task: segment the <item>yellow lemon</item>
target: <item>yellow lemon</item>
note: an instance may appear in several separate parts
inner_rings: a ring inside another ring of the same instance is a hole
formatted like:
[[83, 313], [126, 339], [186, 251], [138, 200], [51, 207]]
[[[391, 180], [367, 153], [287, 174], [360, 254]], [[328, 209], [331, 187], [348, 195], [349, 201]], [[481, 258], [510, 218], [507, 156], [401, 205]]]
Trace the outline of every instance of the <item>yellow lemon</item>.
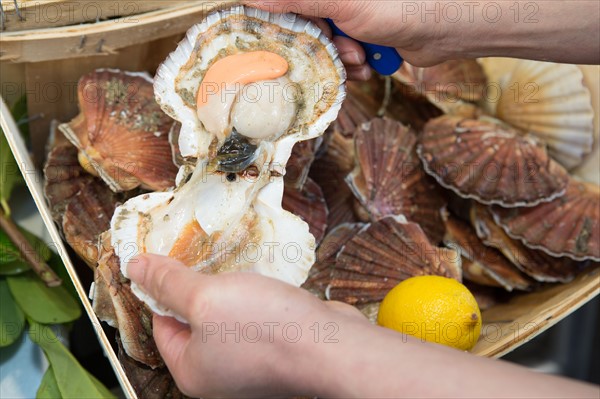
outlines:
[[471, 293], [464, 285], [453, 279], [439, 276], [417, 276], [405, 280], [392, 289], [386, 296], [381, 304], [378, 315], [378, 324], [405, 334], [414, 336], [423, 340], [434, 342], [463, 350], [470, 350], [475, 346], [481, 331], [481, 316], [479, 308], [475, 299]]

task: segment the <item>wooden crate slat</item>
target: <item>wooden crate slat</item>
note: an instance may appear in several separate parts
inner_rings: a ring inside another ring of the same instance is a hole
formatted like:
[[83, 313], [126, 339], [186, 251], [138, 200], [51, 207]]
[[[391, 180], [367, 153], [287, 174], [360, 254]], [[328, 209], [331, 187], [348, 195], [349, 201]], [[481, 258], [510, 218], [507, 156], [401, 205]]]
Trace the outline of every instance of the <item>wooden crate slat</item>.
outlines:
[[38, 62], [82, 57], [94, 55], [108, 55], [117, 53], [125, 47], [135, 45], [185, 32], [194, 24], [201, 22], [204, 16], [218, 5], [223, 6], [226, 2], [197, 1], [192, 5], [183, 5], [146, 13], [135, 17], [135, 22], [128, 17], [104, 22], [65, 27], [13, 32], [5, 32], [0, 34], [0, 61], [23, 62]]

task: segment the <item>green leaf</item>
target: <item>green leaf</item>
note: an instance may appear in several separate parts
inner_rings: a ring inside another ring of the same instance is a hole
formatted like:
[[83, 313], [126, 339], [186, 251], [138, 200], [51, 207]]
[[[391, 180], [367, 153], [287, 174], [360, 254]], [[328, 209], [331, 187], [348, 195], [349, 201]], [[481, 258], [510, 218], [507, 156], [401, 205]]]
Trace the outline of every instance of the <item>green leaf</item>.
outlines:
[[106, 388], [98, 379], [88, 372], [87, 373], [88, 375], [100, 393], [102, 398], [115, 398], [111, 391]]
[[81, 309], [79, 303], [65, 288], [61, 286], [50, 288], [45, 285], [35, 274], [29, 272], [17, 276], [7, 277], [9, 287], [14, 299], [27, 316], [39, 323], [54, 324], [69, 322], [78, 319], [81, 314]]
[[21, 334], [24, 327], [25, 321], [24, 315], [22, 311], [15, 302], [4, 279], [0, 279], [0, 347], [8, 346], [18, 339]]
[[39, 387], [36, 394], [36, 399], [57, 399], [62, 398], [52, 367], [50, 366], [46, 371], [43, 377]]
[[21, 260], [17, 260], [13, 262], [3, 263], [0, 262], [0, 276], [13, 275], [19, 274], [24, 272], [30, 270], [29, 264]]
[[[26, 262], [18, 248], [10, 239], [4, 231], [0, 229], [0, 265], [6, 263], [11, 263], [17, 261]], [[47, 261], [51, 258], [52, 252], [44, 241], [28, 231], [20, 227], [18, 228], [36, 252], [36, 253], [43, 261]]]
[[[40, 346], [44, 352], [52, 368], [55, 382], [61, 398], [115, 398], [105, 387], [99, 388], [100, 383], [94, 378], [82, 367], [68, 350], [62, 345], [53, 332], [50, 327], [39, 324], [32, 320], [28, 320], [30, 324], [29, 333], [31, 340]], [[54, 382], [48, 381], [48, 387], [44, 389], [51, 392], [55, 388], [50, 385]]]

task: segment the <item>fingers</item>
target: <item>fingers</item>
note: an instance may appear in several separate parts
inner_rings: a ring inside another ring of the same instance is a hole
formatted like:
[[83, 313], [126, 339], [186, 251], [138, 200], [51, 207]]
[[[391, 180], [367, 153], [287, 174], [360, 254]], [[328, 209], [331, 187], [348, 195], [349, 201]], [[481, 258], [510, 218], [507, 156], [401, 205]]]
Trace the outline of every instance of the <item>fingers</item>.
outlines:
[[159, 304], [172, 310], [177, 314], [192, 322], [194, 318], [202, 317], [203, 312], [202, 308], [204, 302], [200, 294], [206, 289], [206, 281], [209, 277], [188, 269], [182, 263], [167, 257], [148, 254], [144, 254], [133, 259], [127, 266], [128, 277], [134, 282], [138, 284], [142, 290], [156, 300]]
[[187, 350], [191, 335], [191, 331], [189, 325], [180, 322], [173, 318], [154, 315], [153, 324], [153, 333], [156, 344], [168, 368], [175, 374]]
[[292, 13], [323, 18], [334, 18], [340, 14], [340, 8], [338, 2], [309, 0], [283, 0], [279, 1], [265, 0], [242, 0], [241, 3], [248, 6], [272, 12], [283, 13]]
[[338, 50], [338, 52], [343, 63], [347, 66], [360, 66], [365, 64], [366, 60], [366, 55], [363, 48], [359, 43], [352, 39], [346, 37], [340, 36], [335, 36], [333, 41]]
[[372, 69], [367, 65], [363, 65], [361, 66], [350, 66], [346, 67], [347, 76], [348, 80], [362, 81], [366, 81], [370, 79], [372, 75]]

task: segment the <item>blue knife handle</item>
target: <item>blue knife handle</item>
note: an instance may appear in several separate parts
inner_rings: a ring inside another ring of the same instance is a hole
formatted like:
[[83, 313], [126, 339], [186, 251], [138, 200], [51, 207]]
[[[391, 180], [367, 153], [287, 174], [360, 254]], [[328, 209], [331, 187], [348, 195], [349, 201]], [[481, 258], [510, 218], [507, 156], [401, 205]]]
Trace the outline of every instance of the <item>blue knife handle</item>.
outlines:
[[[401, 66], [403, 62], [402, 58], [395, 48], [358, 41], [363, 48], [366, 54], [368, 64], [376, 71], [382, 75], [390, 75], [397, 71]], [[326, 19], [332, 30], [335, 36], [336, 35], [352, 38], [351, 37], [338, 28], [331, 19]]]

